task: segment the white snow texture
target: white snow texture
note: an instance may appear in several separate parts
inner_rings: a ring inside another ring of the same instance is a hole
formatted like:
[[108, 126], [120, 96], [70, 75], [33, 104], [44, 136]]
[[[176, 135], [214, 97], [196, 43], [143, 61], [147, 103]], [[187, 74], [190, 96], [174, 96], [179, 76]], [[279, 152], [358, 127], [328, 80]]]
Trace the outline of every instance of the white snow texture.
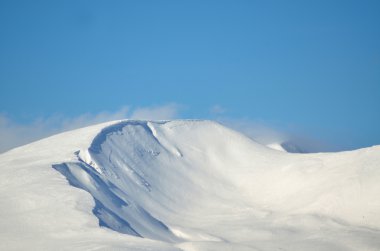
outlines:
[[9, 151], [0, 155], [0, 250], [225, 250], [286, 250], [290, 251], [325, 250], [380, 250], [380, 146], [339, 153], [298, 154], [285, 152], [283, 146], [271, 145], [275, 150], [257, 143], [241, 134], [214, 122], [191, 120], [167, 121], [148, 121], [124, 120], [105, 123], [59, 134]]

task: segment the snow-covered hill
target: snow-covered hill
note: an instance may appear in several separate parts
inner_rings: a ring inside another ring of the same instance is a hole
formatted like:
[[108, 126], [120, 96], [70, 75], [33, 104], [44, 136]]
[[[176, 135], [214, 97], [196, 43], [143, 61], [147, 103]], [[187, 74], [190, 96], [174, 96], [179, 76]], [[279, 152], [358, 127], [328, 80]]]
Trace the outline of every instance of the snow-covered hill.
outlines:
[[380, 250], [380, 146], [348, 152], [315, 154], [292, 154], [271, 149], [257, 143], [237, 132], [210, 121], [170, 121], [160, 122], [138, 121], [118, 121], [93, 126], [60, 134], [10, 151], [0, 155], [0, 250], [202, 250]]

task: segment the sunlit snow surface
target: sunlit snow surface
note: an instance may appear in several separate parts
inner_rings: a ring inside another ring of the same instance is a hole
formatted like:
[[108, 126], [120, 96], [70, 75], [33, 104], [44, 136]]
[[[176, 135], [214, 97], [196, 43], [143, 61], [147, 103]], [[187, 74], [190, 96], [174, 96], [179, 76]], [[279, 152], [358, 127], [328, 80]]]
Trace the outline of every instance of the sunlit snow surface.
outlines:
[[316, 154], [294, 154], [282, 152], [265, 147], [236, 132], [210, 121], [172, 121], [158, 122], [136, 121], [122, 121], [107, 123], [60, 134], [10, 151], [0, 156], [0, 250], [221, 250], [380, 250], [380, 146], [348, 152]]

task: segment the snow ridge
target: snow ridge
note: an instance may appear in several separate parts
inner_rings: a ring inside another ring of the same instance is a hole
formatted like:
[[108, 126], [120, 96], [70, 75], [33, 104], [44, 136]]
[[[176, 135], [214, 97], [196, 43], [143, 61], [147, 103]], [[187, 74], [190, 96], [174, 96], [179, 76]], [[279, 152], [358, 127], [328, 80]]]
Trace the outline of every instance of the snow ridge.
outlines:
[[128, 152], [123, 151], [123, 148], [119, 148], [118, 144], [130, 143], [131, 138], [135, 140], [134, 144], [138, 144], [139, 138], [134, 138], [136, 135], [148, 138], [151, 148], [147, 149], [137, 145], [136, 152], [140, 157], [153, 156], [158, 156], [163, 149], [147, 122], [129, 121], [118, 123], [105, 128], [95, 137], [88, 150], [87, 154], [86, 162], [80, 157], [82, 152], [77, 152], [78, 162], [65, 163], [53, 165], [53, 168], [65, 176], [71, 185], [87, 191], [93, 196], [96, 204], [92, 212], [98, 217], [100, 225], [122, 233], [170, 242], [177, 242], [181, 239], [174, 235], [164, 223], [154, 217], [135, 201], [126, 191], [130, 190], [126, 183], [133, 184], [135, 188], [151, 192], [151, 185], [144, 178], [145, 174], [135, 167], [133, 156], [128, 156]]

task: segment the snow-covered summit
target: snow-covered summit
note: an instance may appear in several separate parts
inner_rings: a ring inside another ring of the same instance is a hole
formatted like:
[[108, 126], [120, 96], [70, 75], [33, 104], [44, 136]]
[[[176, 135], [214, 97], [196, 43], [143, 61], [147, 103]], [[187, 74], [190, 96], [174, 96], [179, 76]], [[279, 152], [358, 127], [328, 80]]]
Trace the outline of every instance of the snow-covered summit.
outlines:
[[54, 249], [73, 250], [107, 249], [118, 250], [344, 250], [378, 250], [380, 246], [380, 146], [348, 152], [316, 154], [292, 154], [273, 150], [257, 143], [237, 132], [210, 121], [185, 120], [175, 121], [136, 121], [127, 120], [106, 123], [64, 133], [0, 154], [0, 250], [50, 250]]

